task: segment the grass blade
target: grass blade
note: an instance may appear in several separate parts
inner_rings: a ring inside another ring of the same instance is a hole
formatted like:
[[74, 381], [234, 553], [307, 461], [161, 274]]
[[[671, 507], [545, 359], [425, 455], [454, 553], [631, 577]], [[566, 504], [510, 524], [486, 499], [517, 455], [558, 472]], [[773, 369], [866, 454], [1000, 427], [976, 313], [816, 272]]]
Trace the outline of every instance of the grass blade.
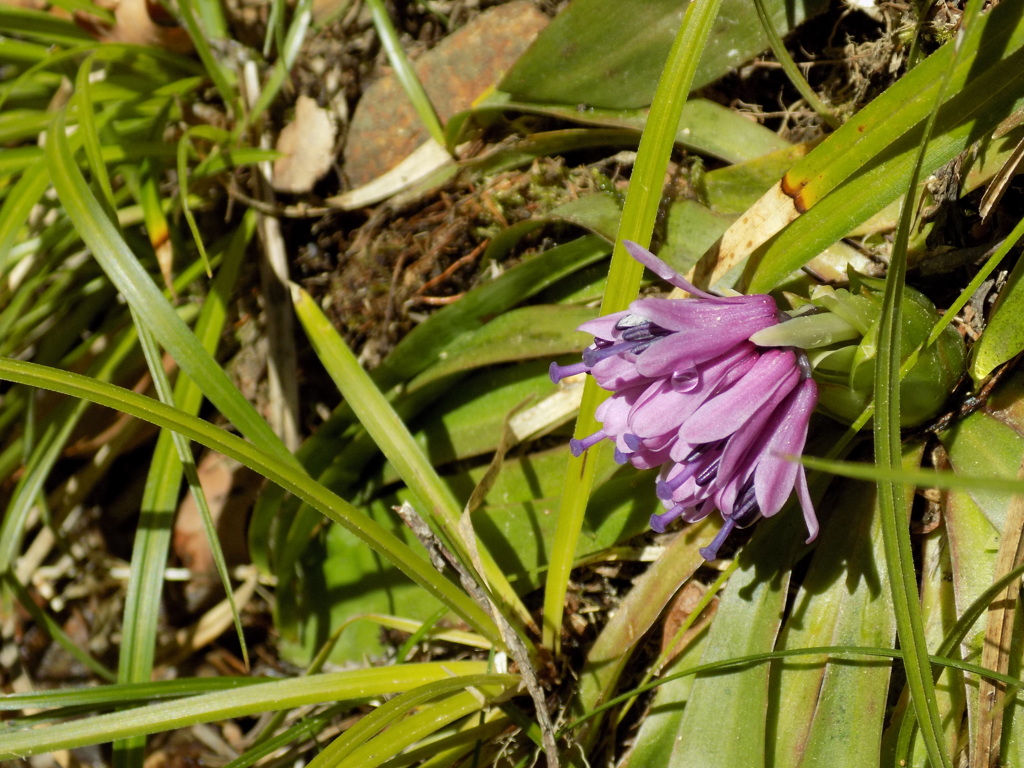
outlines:
[[[362, 699], [410, 689], [433, 681], [462, 676], [483, 674], [486, 670], [486, 662], [437, 662], [322, 674], [317, 676], [258, 683], [233, 690], [221, 691], [29, 730], [0, 734], [0, 759], [8, 760], [60, 749], [67, 749], [207, 722], [287, 708], [345, 700]], [[507, 684], [509, 676], [494, 676]]]
[[396, 31], [387, 13], [382, 0], [367, 0], [376, 30], [397, 78], [420, 118], [434, 140], [442, 147], [446, 146], [445, 134], [439, 117], [429, 97], [415, 72], [402, 47]]
[[[917, 192], [931, 134], [949, 81], [956, 66], [960, 47], [980, 7], [978, 0], [973, 1], [966, 12], [946, 68], [946, 77], [939, 86], [928, 118], [902, 207], [882, 300], [882, 311], [878, 333], [878, 350], [874, 382], [875, 402], [874, 440], [876, 466], [883, 469], [901, 470], [900, 387], [902, 296], [906, 275], [907, 248], [917, 204]], [[951, 768], [952, 763], [943, 746], [942, 724], [937, 702], [932, 668], [928, 655], [909, 528], [904, 510], [905, 488], [897, 482], [878, 480], [878, 489], [884, 548], [899, 638], [903, 651], [907, 682], [931, 765]]]
[[347, 730], [318, 755], [309, 767], [335, 765], [350, 758], [353, 752], [363, 746], [378, 732], [393, 725], [409, 712], [422, 707], [429, 702], [440, 697], [463, 691], [470, 687], [492, 686], [497, 682], [514, 682], [515, 678], [503, 680], [497, 675], [477, 675], [433, 682], [399, 695], [376, 709]]
[[842, 124], [831, 111], [820, 100], [800, 71], [785, 47], [766, 8], [765, 0], [754, 0], [754, 5], [764, 31], [770, 43], [773, 54], [783, 69], [792, 84], [798, 91], [807, 103], [829, 127], [836, 129]]
[[[601, 315], [625, 309], [638, 293], [642, 267], [630, 257], [622, 243], [625, 238], [649, 246], [661, 198], [662, 184], [682, 111], [698, 63], [722, 0], [689, 3], [660, 79], [642, 137], [625, 204], [609, 272], [608, 289], [602, 302]], [[606, 447], [570, 458], [545, 589], [543, 623], [543, 643], [557, 654], [560, 650], [562, 617], [569, 577], [586, 506], [592, 489], [596, 466]], [[592, 378], [588, 376], [575, 432], [577, 438], [585, 437], [599, 429], [593, 413], [604, 396]]]
[[[309, 295], [299, 287], [293, 286], [293, 302], [296, 313], [319, 358], [368, 433], [412, 491], [419, 497], [423, 505], [423, 516], [471, 573], [476, 570], [470, 547], [476, 548], [476, 542], [466, 541], [460, 528], [461, 507], [452, 492], [436, 472], [404, 423]], [[533, 621], [505, 576], [486, 552], [481, 550], [482, 584], [493, 590], [507, 617], [516, 616], [521, 627], [530, 625]]]
[[339, 497], [311, 479], [301, 470], [262, 449], [204, 421], [144, 396], [76, 374], [22, 361], [0, 358], [0, 379], [51, 390], [109, 407], [183, 434], [193, 440], [235, 459], [289, 491], [331, 519], [349, 528], [375, 550], [463, 618], [477, 631], [500, 646], [502, 641], [491, 619], [462, 591], [434, 569], [427, 561], [385, 529]]
[[155, 337], [170, 353], [181, 368], [198, 384], [209, 399], [245, 435], [281, 461], [297, 468], [298, 463], [280, 440], [235, 387], [228, 377], [204, 349], [164, 297], [111, 221], [106, 217], [74, 161], [64, 130], [64, 111], [56, 115], [47, 133], [45, 155], [58, 196], [81, 237], [116, 287], [145, 322]]
[[[151, 461], [141, 505], [141, 515], [134, 540], [122, 622], [121, 652], [118, 670], [119, 682], [126, 683], [150, 681], [152, 675], [165, 570], [171, 537], [173, 515], [177, 506], [183, 469], [172, 444], [171, 432], [163, 431], [158, 439]], [[196, 323], [196, 333], [204, 347], [212, 351], [218, 341], [225, 317], [227, 296], [244, 252], [244, 248], [253, 231], [251, 214], [237, 230], [227, 247], [222, 266]], [[201, 392], [187, 376], [180, 376], [174, 391], [175, 400], [184, 411], [193, 414], [197, 413], [202, 400]], [[142, 764], [143, 758], [144, 738], [115, 744], [113, 758], [114, 767]]]

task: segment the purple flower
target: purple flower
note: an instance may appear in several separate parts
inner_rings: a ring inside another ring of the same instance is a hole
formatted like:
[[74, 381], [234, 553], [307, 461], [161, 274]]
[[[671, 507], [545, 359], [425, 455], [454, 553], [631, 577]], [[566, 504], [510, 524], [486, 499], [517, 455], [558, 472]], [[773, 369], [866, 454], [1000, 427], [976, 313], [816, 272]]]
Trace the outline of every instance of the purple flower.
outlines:
[[565, 366], [551, 364], [552, 381], [583, 372], [591, 374], [601, 387], [613, 393], [595, 411], [603, 427], [588, 438], [570, 441], [575, 456], [604, 439], [615, 442], [615, 460], [644, 469], [661, 466], [656, 492], [668, 511], [651, 517], [651, 527], [660, 532], [677, 518], [692, 523], [718, 509], [725, 523], [710, 545], [700, 550], [705, 559], [713, 560], [731, 531], [777, 513], [795, 488], [812, 541], [819, 530], [802, 465], [786, 458], [803, 452], [810, 416], [817, 402], [817, 389], [802, 349], [759, 347], [749, 340], [752, 335], [781, 321], [774, 299], [766, 295], [719, 297], [697, 289], [643, 247], [628, 241], [624, 245], [636, 260], [666, 281], [692, 294], [687, 299], [638, 299], [629, 309], [585, 323], [578, 329], [595, 335], [594, 343], [583, 352], [581, 363]]

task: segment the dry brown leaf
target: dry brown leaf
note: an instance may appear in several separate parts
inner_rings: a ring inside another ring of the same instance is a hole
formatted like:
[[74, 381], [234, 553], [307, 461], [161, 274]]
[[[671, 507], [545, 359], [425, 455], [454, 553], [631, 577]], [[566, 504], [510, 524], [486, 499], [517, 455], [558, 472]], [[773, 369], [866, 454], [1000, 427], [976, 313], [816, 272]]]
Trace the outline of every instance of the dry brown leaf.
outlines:
[[157, 0], [120, 0], [114, 8], [115, 22], [112, 26], [99, 21], [96, 17], [83, 13], [75, 13], [75, 21], [79, 26], [100, 41], [117, 43], [159, 47], [175, 53], [191, 53], [194, 47], [188, 34], [167, 12]]
[[704, 597], [708, 588], [698, 582], [690, 581], [678, 592], [669, 605], [665, 613], [664, 625], [662, 631], [661, 652], [671, 651], [662, 664], [666, 667], [684, 650], [688, 647], [695, 637], [703, 631], [718, 609], [718, 598], [712, 599], [692, 625], [676, 641], [676, 635]]
[[798, 217], [800, 213], [794, 205], [792, 196], [786, 193], [780, 180], [727, 229], [720, 239], [698, 263], [691, 272], [690, 276], [695, 285], [708, 287], [712, 286], [734, 267], [743, 261], [757, 248]]
[[315, 183], [327, 173], [334, 163], [334, 151], [336, 136], [336, 127], [330, 113], [317, 105], [316, 100], [302, 94], [296, 101], [295, 119], [282, 130], [278, 139], [276, 149], [285, 154], [273, 163], [273, 186], [276, 191], [297, 194], [309, 192]]
[[[259, 486], [254, 473], [216, 453], [208, 453], [200, 460], [197, 470], [219, 538], [226, 562], [229, 566], [246, 562], [248, 557], [244, 531], [247, 515]], [[173, 549], [182, 564], [192, 572], [192, 578], [186, 589], [186, 601], [191, 610], [203, 604], [220, 585], [213, 557], [199, 510], [192, 495], [188, 493], [181, 504], [176, 517], [173, 534]]]
[[[549, 21], [532, 0], [515, 0], [485, 10], [415, 60], [413, 67], [441, 120], [446, 121], [455, 114], [471, 107], [475, 100], [496, 84]], [[367, 86], [353, 113], [344, 150], [344, 172], [353, 188], [362, 187], [393, 169], [426, 141], [429, 133], [395, 75], [390, 72]]]
[[[978, 684], [979, 714], [975, 747], [970, 756], [970, 768], [998, 768], [999, 764], [1006, 685], [982, 677]], [[989, 607], [987, 626], [981, 661], [982, 667], [1004, 674], [1009, 673], [1010, 655], [1014, 619], [1021, 582], [1015, 581], [1005, 588]], [[1016, 494], [1011, 501], [1000, 541], [994, 577], [996, 581], [1024, 562], [1024, 496]], [[1017, 475], [1024, 478], [1024, 461]]]

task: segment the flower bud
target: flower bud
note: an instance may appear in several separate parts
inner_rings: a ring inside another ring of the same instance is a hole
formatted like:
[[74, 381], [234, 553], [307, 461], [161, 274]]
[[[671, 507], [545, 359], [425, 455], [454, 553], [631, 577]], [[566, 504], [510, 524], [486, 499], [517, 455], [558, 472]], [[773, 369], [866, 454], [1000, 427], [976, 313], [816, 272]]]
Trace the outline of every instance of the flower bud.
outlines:
[[[810, 312], [824, 310], [846, 322], [851, 329], [855, 327], [860, 339], [835, 341], [807, 351], [820, 393], [819, 406], [825, 413], [847, 424], [855, 421], [872, 400], [878, 329], [882, 308], [884, 281], [851, 273], [850, 291], [821, 287], [811, 292]], [[962, 337], [948, 325], [933, 346], [921, 350], [919, 359], [901, 383], [901, 424], [905, 427], [917, 425], [935, 416], [942, 408], [949, 394], [965, 371], [966, 353]], [[903, 361], [928, 338], [937, 317], [937, 310], [929, 299], [914, 289], [905, 287], [902, 300], [901, 352]], [[820, 315], [804, 315], [810, 319]]]

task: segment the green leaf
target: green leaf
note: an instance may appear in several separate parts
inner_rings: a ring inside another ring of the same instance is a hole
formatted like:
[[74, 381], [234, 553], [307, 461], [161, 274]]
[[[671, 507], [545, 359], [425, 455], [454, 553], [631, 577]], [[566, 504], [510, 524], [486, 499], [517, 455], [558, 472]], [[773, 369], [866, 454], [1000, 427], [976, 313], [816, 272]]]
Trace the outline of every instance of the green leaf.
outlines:
[[[794, 648], [829, 645], [892, 646], [896, 637], [891, 598], [884, 587], [885, 577], [879, 512], [874, 493], [849, 480], [830, 491], [839, 502], [822, 526], [822, 535], [777, 647]], [[836, 768], [879, 765], [879, 750], [891, 664], [876, 662], [844, 664], [811, 664], [809, 659], [772, 665], [773, 696], [769, 715], [769, 743], [774, 749], [774, 765], [810, 766], [826, 764]], [[919, 465], [922, 449], [918, 445], [905, 454], [905, 463], [912, 468]]]
[[[165, 572], [172, 531], [172, 519], [178, 503], [183, 472], [182, 464], [175, 452], [171, 432], [163, 431], [157, 441], [147, 478], [141, 508], [141, 515], [133, 546], [130, 573], [125, 599], [119, 668], [119, 681], [126, 682], [150, 680], [155, 654]], [[196, 334], [205, 348], [213, 355], [222, 332], [230, 296], [246, 249], [255, 231], [255, 214], [250, 211], [225, 247], [225, 256], [196, 324]], [[201, 391], [187, 376], [181, 376], [176, 383], [173, 400], [186, 413], [196, 415], [203, 400]], [[115, 746], [115, 762], [126, 750], [135, 753], [127, 761], [142, 757], [142, 741], [126, 747]]]
[[[498, 87], [524, 100], [614, 108], [642, 107], [653, 102], [656, 83], [687, 7], [674, 0], [647, 0], [642, 3], [622, 3], [615, 0], [574, 0], [541, 34], [505, 77]], [[747, 3], [742, 0], [725, 0], [706, 44], [699, 46], [700, 64], [687, 88], [697, 88], [712, 82], [768, 47], [768, 40]], [[783, 34], [811, 16], [823, 11], [826, 4], [812, 1], [789, 4], [776, 0], [766, 3], [773, 22]]]
[[[432, 682], [391, 699], [355, 724], [333, 742], [310, 763], [310, 768], [336, 765], [369, 766], [372, 754], [374, 765], [396, 754], [421, 735], [426, 735], [440, 729], [444, 724], [481, 708], [485, 703], [484, 691], [499, 693], [518, 682], [518, 678], [510, 675], [476, 675]], [[431, 724], [425, 730], [422, 723], [401, 722], [410, 711], [421, 709], [430, 713]], [[431, 707], [427, 704], [442, 697], [448, 698]], [[388, 729], [387, 734], [372, 738], [382, 729]], [[453, 700], [451, 694], [462, 693], [458, 700]], [[367, 754], [371, 745], [375, 753]]]
[[[978, 43], [977, 18], [981, 3], [976, 1], [966, 10], [961, 29], [945, 61], [939, 84], [930, 102], [916, 149], [907, 156], [914, 159], [905, 178], [906, 190], [886, 277], [877, 336], [877, 359], [874, 379], [875, 409], [873, 430], [876, 466], [881, 470], [901, 469], [900, 458], [901, 390], [900, 386], [901, 346], [908, 244], [918, 202], [918, 187], [947, 87], [953, 78], [963, 42]], [[886, 563], [899, 641], [904, 651], [904, 664], [910, 696], [919, 724], [929, 760], [937, 766], [952, 768], [952, 761], [942, 742], [942, 727], [919, 601], [916, 572], [909, 530], [903, 510], [907, 488], [894, 481], [879, 479], [877, 485]]]
[[[982, 138], [1021, 104], [1022, 53], [1024, 22], [1015, 8], [1003, 6], [978, 17], [975, 33], [966, 40], [959, 57], [953, 58], [953, 42], [947, 43], [832, 134], [786, 174], [785, 178], [744, 215], [725, 236], [718, 255], [724, 260], [717, 271], [726, 271], [753, 252], [745, 277], [752, 293], [770, 290], [790, 273], [905, 192], [925, 122], [944, 82], [948, 86], [926, 154], [922, 173], [930, 173]], [[954, 68], [951, 76], [945, 72], [952, 61]]]
[[[670, 601], [705, 561], [698, 551], [701, 543], [706, 540], [709, 524], [706, 519], [680, 531], [646, 572], [638, 578], [588, 651], [586, 660], [579, 674], [579, 685], [571, 707], [576, 715], [582, 715], [610, 698], [633, 657], [633, 653], [657, 621]], [[603, 719], [595, 716], [576, 733], [576, 740], [587, 754], [601, 733]]]
[[[296, 606], [295, 612], [277, 621], [286, 640], [285, 651], [293, 662], [303, 665], [332, 630], [356, 616], [374, 612], [391, 612], [407, 618], [428, 619], [440, 604], [425, 597], [422, 590], [402, 579], [392, 565], [380, 562], [356, 536], [339, 526], [332, 526], [320, 543], [318, 539], [305, 551], [301, 564], [301, 580], [279, 592], [278, 602]], [[506, 461], [484, 504], [472, 514], [474, 529], [518, 592], [523, 595], [540, 586], [548, 563], [557, 522], [556, 510], [568, 452], [567, 444], [559, 448]], [[597, 468], [597, 483], [577, 545], [574, 563], [599, 555], [647, 530], [650, 515], [660, 508], [651, 474], [617, 466], [609, 459]], [[379, 629], [369, 622], [359, 621], [346, 626], [331, 657], [334, 662], [354, 661], [383, 652]], [[405, 489], [376, 498], [366, 506], [366, 514], [412, 544], [412, 534], [396, 521], [393, 508], [414, 498]], [[480, 481], [487, 468], [481, 467], [442, 476], [457, 494], [468, 496]], [[295, 600], [289, 597], [301, 589]]]
[[549, 361], [556, 356], [580, 351], [590, 343], [589, 335], [576, 331], [577, 326], [596, 317], [596, 309], [587, 307], [538, 305], [511, 310], [501, 314], [481, 329], [467, 332], [443, 353], [443, 357], [409, 384], [409, 392], [452, 374], [499, 363], [513, 363], [541, 357]]
[[291, 492], [333, 520], [341, 523], [361, 536], [366, 543], [461, 616], [478, 631], [496, 642], [500, 640], [491, 620], [467, 595], [435, 570], [418, 555], [380, 526], [365, 518], [359, 511], [291, 465], [223, 430], [146, 397], [75, 374], [25, 362], [0, 358], [0, 378], [55, 391], [108, 406], [177, 432], [237, 460]]
[[[788, 142], [767, 128], [726, 107], [705, 99], [696, 98], [687, 100], [676, 124], [675, 142], [685, 148], [729, 162], [742, 162], [789, 147]], [[581, 110], [577, 104], [539, 103], [512, 100], [508, 93], [493, 92], [480, 104], [465, 112], [456, 114], [449, 122], [450, 143], [463, 141], [471, 118], [478, 117], [485, 125], [490, 115], [511, 112], [541, 115], [590, 126], [640, 131], [644, 129], [649, 113], [647, 109], [603, 109], [591, 107]], [[623, 141], [614, 131], [593, 131], [606, 146]]]
[[[804, 547], [801, 540], [802, 517], [784, 509], [778, 517], [760, 523], [750, 541], [743, 549], [740, 568], [730, 579], [710, 628], [701, 666], [773, 650], [787, 596], [792, 559]], [[727, 675], [701, 676], [694, 681], [672, 745], [669, 768], [682, 768], [692, 766], [731, 768], [741, 765], [751, 768], [764, 765], [767, 746], [765, 714], [768, 705], [769, 669], [759, 665], [741, 669]]]
[[476, 542], [467, 542], [459, 524], [462, 507], [435, 471], [434, 466], [416, 442], [403, 421], [380, 391], [310, 296], [298, 286], [292, 285], [292, 298], [295, 311], [318, 357], [372, 439], [420, 501], [419, 512], [430, 527], [460, 560], [469, 573], [476, 574], [478, 566], [482, 571], [481, 588], [493, 590], [494, 596], [510, 621], [520, 620], [528, 627], [532, 620], [500, 570], [496, 568], [486, 550], [479, 552], [479, 565], [472, 554], [476, 549]]
[[[297, 565], [301, 577], [280, 582], [276, 595], [279, 604], [275, 613], [275, 623], [281, 635], [281, 653], [287, 660], [305, 667], [336, 629], [343, 627], [330, 654], [332, 663], [363, 663], [366, 659], [381, 658], [388, 649], [379, 626], [358, 617], [379, 613], [393, 614], [408, 619], [425, 621], [443, 607], [442, 603], [409, 580], [391, 563], [384, 561], [357, 536], [342, 526], [332, 525], [324, 534], [314, 537], [304, 550]], [[420, 545], [393, 512], [393, 507], [400, 501], [393, 499], [391, 504], [376, 504], [361, 513], [412, 548]]]
[[764, 194], [769, 191], [790, 168], [810, 151], [811, 145], [797, 144], [782, 148], [746, 161], [710, 171], [704, 176], [704, 191], [708, 205], [716, 212], [742, 214]]
[[[607, 256], [610, 247], [600, 236], [588, 235], [539, 254], [512, 268], [496, 279], [471, 290], [460, 301], [442, 308], [412, 330], [370, 376], [384, 392], [405, 383], [435, 363], [443, 362], [456, 349], [462, 337], [481, 328], [493, 318], [500, 316], [514, 305]], [[282, 494], [270, 490], [259, 499], [250, 528], [250, 547], [255, 561], [268, 569], [272, 550], [278, 558], [277, 572], [289, 573], [294, 558], [308, 543], [311, 526], [318, 518], [294, 513], [294, 504], [282, 508]], [[313, 475], [322, 475], [335, 458], [342, 435], [351, 428], [354, 415], [348, 404], [343, 404], [335, 413], [298, 451], [299, 458]], [[403, 407], [403, 417], [409, 420], [443, 393], [438, 392], [427, 398], [420, 398], [410, 407]], [[282, 526], [283, 541], [275, 542], [271, 534], [277, 512], [283, 512], [289, 526]]]
[[[957, 608], [963, 613], [992, 583], [997, 553], [1011, 499], [1010, 493], [979, 490], [969, 492], [952, 491], [948, 494], [944, 516], [947, 527]], [[1022, 391], [1020, 377], [1015, 377], [1002, 388], [996, 403], [1013, 403], [1009, 409], [977, 412], [962, 420], [940, 436], [956, 475], [993, 474], [1007, 478], [1016, 478], [1024, 448], [1024, 424], [1018, 407]], [[964, 643], [968, 660], [980, 656], [985, 639], [986, 619], [982, 616], [970, 629]], [[978, 695], [976, 685], [968, 684], [967, 691], [970, 743], [974, 745], [978, 716]], [[1008, 723], [1020, 721], [1020, 711], [1012, 700], [1007, 708]], [[1019, 739], [1013, 738], [1015, 749], [1019, 748]]]
[[693, 199], [675, 200], [669, 207], [666, 228], [666, 239], [658, 256], [680, 274], [685, 274], [697, 263], [701, 256], [722, 234], [736, 217], [731, 215], [718, 213]]
[[24, 36], [49, 45], [72, 45], [92, 41], [86, 32], [67, 19], [60, 19], [50, 13], [4, 4], [0, 6], [0, 26], [6, 35]]
[[30, 730], [0, 734], [0, 758], [10, 760], [51, 751], [107, 742], [207, 722], [260, 714], [264, 712], [349, 699], [357, 700], [410, 689], [426, 683], [451, 677], [486, 673], [486, 662], [464, 662], [454, 661], [392, 666], [257, 683], [232, 690], [214, 692]]
[[[983, 412], [974, 414], [958, 422], [939, 436], [949, 455], [950, 462], [957, 476], [995, 476], [1015, 480], [1019, 468], [1020, 458], [1024, 453], [1024, 435], [1005, 421]], [[994, 489], [976, 488], [969, 491], [970, 495], [995, 528], [1002, 529], [1009, 500], [1006, 489]]]
[[96, 200], [74, 161], [65, 135], [63, 112], [59, 112], [47, 132], [46, 156], [54, 186], [78, 232], [112, 282], [148, 325], [151, 332], [185, 372], [197, 383], [207, 396], [236, 427], [265, 450], [292, 466], [298, 463], [280, 440], [235, 387], [222, 369], [202, 347], [162, 294]]
[[40, 709], [67, 710], [85, 708], [95, 711], [103, 709], [118, 708], [149, 702], [186, 697], [213, 691], [231, 690], [268, 681], [269, 679], [257, 676], [243, 677], [212, 677], [186, 678], [126, 684], [117, 684], [37, 692], [6, 694], [0, 700], [0, 711], [10, 712]]
[[1024, 350], [1024, 285], [1021, 280], [1024, 275], [1024, 260], [1018, 260], [1000, 294], [983, 334], [973, 347], [970, 373], [975, 382], [981, 382], [999, 365], [1011, 359]]
[[[694, 76], [700, 52], [704, 50], [722, 0], [710, 0], [705, 3], [689, 3], [660, 76], [652, 108], [641, 139], [609, 271], [608, 288], [601, 306], [601, 314], [608, 314], [625, 309], [638, 293], [642, 268], [626, 251], [623, 240], [631, 240], [649, 246], [661, 200], [660, 195], [676, 129]], [[597, 462], [608, 449], [606, 442], [568, 461], [555, 542], [545, 588], [542, 641], [557, 654], [560, 649], [562, 619], [572, 560], [588, 499], [592, 490]], [[575, 433], [577, 439], [593, 434], [598, 428], [594, 413], [603, 396], [592, 377], [587, 377]]]
[[[458, 460], [489, 453], [497, 447], [505, 420], [516, 407], [538, 401], [553, 392], [548, 372], [550, 360], [522, 361], [513, 366], [488, 368], [464, 379], [431, 407], [414, 425], [417, 441], [425, 446], [434, 465], [439, 466]], [[384, 482], [394, 479], [393, 473], [385, 472]]]
[[704, 631], [679, 656], [666, 671], [666, 681], [658, 687], [649, 711], [643, 719], [631, 750], [620, 764], [620, 768], [646, 768], [669, 765], [677, 740], [686, 736], [680, 729], [681, 723], [695, 679], [693, 675], [677, 674], [682, 670], [694, 667], [705, 652], [708, 633]]
[[[25, 466], [5, 510], [0, 528], [0, 571], [6, 571], [14, 565], [19, 554], [28, 516], [31, 510], [37, 503], [47, 480], [65, 445], [86, 409], [85, 402], [67, 402], [59, 405], [49, 416], [38, 425], [39, 433], [25, 462]], [[124, 334], [90, 365], [89, 373], [104, 381], [111, 378], [135, 347], [136, 341], [134, 334]]]

